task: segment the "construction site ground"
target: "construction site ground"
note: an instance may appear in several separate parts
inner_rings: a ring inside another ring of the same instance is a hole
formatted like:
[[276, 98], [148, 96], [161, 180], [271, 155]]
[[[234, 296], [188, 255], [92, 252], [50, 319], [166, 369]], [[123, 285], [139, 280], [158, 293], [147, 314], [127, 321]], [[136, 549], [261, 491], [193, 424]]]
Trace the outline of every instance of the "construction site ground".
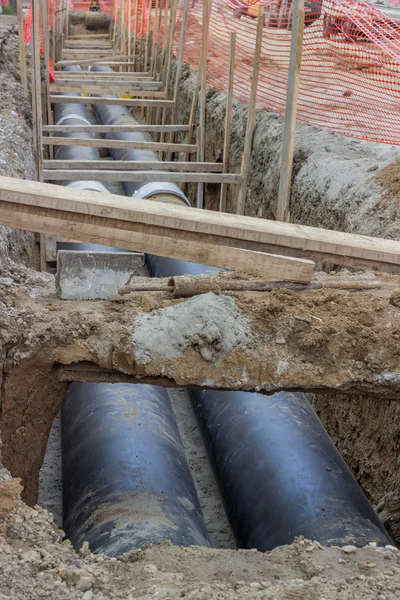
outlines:
[[[110, 599], [116, 598], [277, 599], [325, 600], [358, 598], [388, 600], [400, 596], [400, 557], [397, 549], [353, 548], [349, 539], [346, 548], [323, 548], [312, 541], [301, 540], [264, 554], [258, 552], [174, 547], [167, 544], [132, 552], [118, 560], [92, 554], [85, 548], [77, 555], [47, 512], [37, 506], [37, 484], [52, 421], [57, 414], [68, 380], [55, 376], [55, 369], [72, 362], [72, 351], [85, 361], [123, 376], [131, 372], [135, 352], [128, 338], [137, 317], [161, 318], [157, 310], [178, 310], [183, 301], [170, 299], [163, 293], [132, 296], [119, 302], [63, 302], [57, 299], [54, 276], [38, 272], [38, 245], [34, 234], [0, 228], [0, 360], [3, 370], [1, 389], [1, 461], [4, 467], [0, 471], [0, 598], [17, 600], [49, 598]], [[358, 294], [323, 290], [301, 298], [293, 292], [279, 290], [262, 296], [231, 293], [201, 298], [202, 310], [224, 304], [223, 317], [230, 311], [254, 337], [247, 372], [249, 390], [258, 388], [261, 370], [281, 379], [285, 362], [288, 381], [297, 381], [299, 388], [312, 389], [311, 380], [325, 381], [331, 393], [310, 395], [310, 399], [347, 462], [396, 543], [400, 543], [400, 511], [398, 458], [400, 441], [398, 387], [391, 381], [381, 393], [369, 374], [389, 373], [397, 351], [400, 332], [399, 293], [396, 287]], [[300, 125], [296, 141], [292, 215], [295, 222], [399, 239], [399, 186], [394, 161], [400, 160], [400, 150], [352, 140]], [[30, 109], [18, 77], [18, 41], [14, 22], [0, 18], [0, 174], [35, 179]], [[278, 161], [283, 121], [273, 113], [261, 112], [257, 117], [247, 214], [272, 217], [279, 177]], [[214, 367], [212, 339], [208, 362], [197, 348], [189, 344], [181, 356], [151, 358], [135, 375], [162, 382], [166, 368], [175, 370], [163, 383], [204, 384], [204, 376], [211, 377], [215, 385], [233, 385], [240, 351], [241, 365], [246, 354], [246, 340], [239, 349], [232, 345], [223, 364]], [[224, 96], [209, 87], [208, 96], [207, 158], [220, 160], [223, 146]], [[232, 170], [239, 170], [247, 107], [234, 103]], [[182, 118], [190, 105], [195, 74], [186, 66], [180, 97]], [[351, 395], [331, 394], [333, 384], [350, 380], [350, 372], [358, 382]], [[209, 208], [215, 208], [218, 189], [208, 185]], [[356, 360], [343, 351], [351, 346], [359, 355]], [[336, 277], [352, 277], [343, 272]], [[16, 478], [21, 478], [23, 492]]]

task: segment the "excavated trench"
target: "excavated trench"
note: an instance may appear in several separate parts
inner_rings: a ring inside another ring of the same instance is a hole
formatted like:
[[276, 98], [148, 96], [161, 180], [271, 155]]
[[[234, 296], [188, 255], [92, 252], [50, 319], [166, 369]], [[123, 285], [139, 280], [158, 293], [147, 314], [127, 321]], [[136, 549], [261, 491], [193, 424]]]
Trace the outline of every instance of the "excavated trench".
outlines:
[[[396, 238], [396, 196], [390, 181], [382, 170], [400, 155], [398, 150], [366, 144], [360, 144], [305, 127], [299, 127], [295, 159], [293, 211], [295, 221], [315, 225]], [[400, 523], [398, 491], [398, 446], [400, 438], [399, 429], [396, 425], [397, 405], [396, 401], [361, 398], [316, 395], [310, 399], [335, 442], [395, 541], [400, 541]], [[218, 492], [198, 429], [184, 392], [173, 392], [173, 406], [200, 500], [210, 536], [210, 529], [214, 528], [212, 544], [216, 547], [232, 547], [232, 542]], [[253, 170], [246, 214], [271, 217], [278, 179], [279, 141], [283, 123], [274, 115], [263, 113], [258, 115], [254, 146]], [[59, 483], [57, 479], [60, 444], [56, 420], [53, 424], [44, 465], [41, 471], [39, 501], [55, 511], [59, 498]], [[207, 160], [220, 160], [222, 154], [224, 107], [224, 96], [209, 89], [207, 141]], [[246, 119], [246, 110], [243, 105], [235, 104], [232, 163], [231, 170], [239, 170], [239, 159]], [[194, 81], [187, 67], [181, 90], [181, 113], [186, 118]], [[2, 422], [2, 429], [6, 439], [10, 439], [10, 428], [16, 425], [11, 422]], [[61, 397], [66, 385], [59, 384], [52, 389], [47, 392]], [[218, 192], [210, 187], [207, 191], [211, 208]], [[43, 404], [44, 410], [54, 408], [54, 401], [48, 399]], [[36, 250], [35, 239], [28, 234], [29, 247]], [[11, 247], [28, 247], [17, 239]], [[37, 478], [37, 471], [29, 474], [32, 483]], [[22, 426], [34, 430], [34, 424], [26, 422]], [[43, 418], [50, 424], [54, 415], [48, 415]], [[347, 170], [337, 168], [346, 160]], [[36, 417], [28, 412], [25, 419], [31, 420]], [[187, 195], [191, 198], [193, 190], [188, 186]], [[378, 171], [380, 183], [374, 178]], [[27, 487], [34, 491], [34, 483]], [[29, 367], [24, 375], [29, 378]], [[37, 470], [42, 459], [38, 457]], [[6, 447], [3, 456], [8, 456]]]

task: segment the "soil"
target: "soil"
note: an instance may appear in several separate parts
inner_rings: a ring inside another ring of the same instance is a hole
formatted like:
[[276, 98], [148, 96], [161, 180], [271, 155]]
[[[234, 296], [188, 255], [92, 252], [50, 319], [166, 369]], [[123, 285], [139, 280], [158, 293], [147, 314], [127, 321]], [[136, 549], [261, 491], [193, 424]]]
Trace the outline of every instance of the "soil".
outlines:
[[191, 473], [193, 478], [209, 536], [213, 548], [233, 549], [236, 547], [223, 506], [217, 483], [207, 456], [207, 451], [195, 416], [191, 406], [189, 395], [187, 389], [170, 389], [169, 394], [178, 426]]
[[283, 546], [265, 554], [252, 551], [214, 550], [192, 546], [188, 548], [174, 547], [166, 543], [133, 551], [118, 559], [92, 554], [85, 544], [77, 554], [54, 524], [50, 515], [41, 507], [30, 508], [18, 499], [19, 484], [2, 470], [0, 474], [0, 506], [4, 516], [0, 522], [0, 597], [6, 600], [39, 600], [52, 597], [85, 600], [142, 599], [155, 598], [174, 599], [178, 597], [200, 600], [239, 600], [243, 598], [265, 600], [349, 600], [355, 598], [370, 600], [396, 600], [400, 592], [400, 554], [394, 547], [378, 548], [373, 545], [357, 549], [352, 546], [324, 548], [317, 543], [299, 538], [291, 546]]
[[[7, 16], [0, 16], [0, 161], [0, 175], [18, 177], [25, 179], [36, 179], [35, 160], [33, 149], [31, 113], [29, 101], [20, 82], [17, 28]], [[38, 267], [39, 261], [39, 255], [36, 235], [30, 232], [0, 227], [0, 275], [2, 269], [10, 259], [20, 262], [32, 267]]]

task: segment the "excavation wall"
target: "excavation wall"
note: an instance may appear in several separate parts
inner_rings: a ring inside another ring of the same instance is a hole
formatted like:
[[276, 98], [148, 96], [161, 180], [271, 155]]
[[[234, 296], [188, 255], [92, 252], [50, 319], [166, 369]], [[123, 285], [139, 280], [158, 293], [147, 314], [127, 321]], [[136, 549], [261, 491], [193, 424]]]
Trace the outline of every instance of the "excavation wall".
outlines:
[[[352, 140], [316, 128], [298, 125], [294, 153], [293, 185], [291, 200], [291, 221], [298, 223], [400, 240], [400, 183], [399, 172], [400, 148]], [[316, 395], [312, 398], [313, 404], [331, 435], [391, 534], [400, 542], [400, 501], [399, 497], [400, 475], [398, 456], [400, 445], [399, 406], [397, 402], [378, 398]], [[253, 144], [252, 167], [249, 179], [246, 214], [273, 219], [275, 213], [279, 176], [283, 119], [274, 113], [262, 112], [257, 115]], [[206, 160], [222, 160], [226, 96], [209, 87], [207, 97]], [[247, 109], [245, 105], [235, 101], [233, 106], [231, 163], [230, 170], [239, 173], [246, 127]], [[187, 120], [195, 82], [195, 74], [187, 64], [183, 72], [178, 115]], [[218, 186], [208, 186], [209, 208], [217, 209], [219, 196]], [[234, 211], [235, 187], [231, 186], [229, 197], [229, 210]], [[338, 314], [337, 323], [342, 320]]]
[[[18, 40], [14, 17], [2, 17], [0, 23], [0, 175], [28, 179], [36, 179], [30, 105], [20, 81], [18, 57]], [[4, 268], [10, 259], [34, 267], [38, 266], [38, 247], [35, 233], [0, 227], [0, 270]]]

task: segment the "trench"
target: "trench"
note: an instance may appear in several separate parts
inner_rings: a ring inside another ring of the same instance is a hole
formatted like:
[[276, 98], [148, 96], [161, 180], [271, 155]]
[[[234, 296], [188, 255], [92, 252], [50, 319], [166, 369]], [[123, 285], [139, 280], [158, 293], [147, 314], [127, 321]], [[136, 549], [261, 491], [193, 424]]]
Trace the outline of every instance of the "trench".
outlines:
[[[394, 490], [396, 479], [394, 466], [397, 460], [397, 452], [385, 445], [385, 439], [391, 437], [398, 441], [398, 431], [393, 416], [396, 412], [396, 403], [383, 401], [378, 408], [375, 401], [364, 399], [354, 408], [354, 402], [344, 397], [339, 400], [340, 418], [335, 413], [336, 399], [334, 404], [330, 398], [320, 396], [312, 399], [313, 404], [317, 409], [334, 441], [343, 452], [345, 457], [370, 499], [378, 510], [391, 534], [396, 538], [396, 524], [390, 525], [396, 518], [396, 495]], [[217, 547], [231, 547], [232, 542], [226, 520], [223, 516], [217, 519], [213, 513], [223, 511], [219, 494], [197, 423], [187, 399], [183, 400], [187, 393], [182, 391], [173, 394], [181, 399], [172, 403], [187, 457], [196, 448], [192, 458], [191, 469], [210, 536], [210, 521], [215, 528], [225, 527], [222, 541], [215, 536], [213, 544]], [[53, 425], [41, 478], [40, 502], [56, 512], [60, 505], [60, 467], [56, 464], [59, 459], [60, 444], [58, 428], [59, 421], [56, 420]], [[213, 104], [220, 110], [224, 99], [212, 91], [209, 94], [210, 116], [214, 123], [214, 128], [207, 130], [214, 132], [207, 137], [207, 147], [209, 158], [220, 159], [219, 145], [222, 137], [222, 125]], [[298, 202], [296, 218], [300, 221], [307, 218], [307, 223], [352, 228], [354, 224], [346, 225], [343, 215], [337, 209], [333, 216], [328, 212], [325, 219], [318, 209], [314, 215], [312, 205], [308, 206]], [[259, 177], [252, 180], [252, 187], [249, 198], [249, 214], [268, 216], [270, 204], [265, 199], [265, 181], [267, 177], [264, 173], [262, 182]], [[365, 401], [373, 412], [376, 425], [373, 429], [374, 435], [366, 452], [365, 438], [372, 429], [370, 421], [365, 415], [361, 427], [358, 421], [360, 414], [365, 408]], [[301, 149], [296, 153], [297, 163], [295, 171], [295, 194], [302, 194], [301, 183], [297, 178], [308, 157]], [[190, 82], [189, 69], [187, 69], [187, 77], [182, 84], [182, 111], [185, 104], [185, 90]], [[209, 509], [201, 498], [202, 484], [211, 497]], [[204, 482], [196, 481], [195, 475], [200, 463], [205, 464], [206, 474], [198, 478]], [[371, 150], [365, 167], [378, 160]], [[259, 120], [277, 121], [272, 115], [260, 115]], [[46, 489], [54, 485], [52, 502]], [[384, 493], [379, 500], [379, 490], [382, 480]], [[269, 169], [274, 161], [266, 159], [264, 151], [264, 164], [267, 160]], [[263, 140], [259, 127], [255, 134]], [[389, 155], [384, 155], [383, 161], [389, 162]], [[243, 113], [243, 107], [237, 106], [236, 110]], [[270, 187], [271, 199], [275, 191]], [[310, 214], [318, 223], [310, 221]], [[190, 185], [185, 192], [190, 196]], [[319, 198], [312, 200], [316, 206]], [[48, 482], [44, 482], [47, 470]], [[354, 452], [354, 443], [359, 450]], [[381, 427], [381, 422], [385, 422], [385, 428]], [[211, 200], [215, 195], [208, 193]], [[385, 460], [381, 457], [385, 451]], [[373, 456], [375, 450], [380, 452]], [[383, 477], [384, 473], [391, 476]]]
[[[389, 538], [303, 395], [299, 394], [277, 394], [269, 401], [256, 394], [228, 392], [211, 392], [190, 392], [198, 421], [202, 425], [203, 437], [224, 501], [225, 507], [239, 547], [266, 550], [293, 541], [295, 535], [303, 535], [328, 544], [352, 541], [362, 545], [371, 541], [389, 542]], [[109, 456], [88, 458], [91, 443], [96, 445], [96, 433], [113, 427], [96, 415], [104, 404], [108, 416], [118, 414], [117, 394], [124, 394], [124, 404], [139, 396], [142, 404], [130, 404], [138, 412], [148, 405], [152, 412], [152, 394], [159, 395], [151, 386], [111, 386], [107, 384], [71, 384], [62, 409], [63, 487], [63, 525], [77, 549], [86, 539], [95, 550], [117, 555], [133, 547], [160, 540], [154, 532], [154, 522], [146, 512], [143, 521], [131, 505], [136, 503], [137, 489], [118, 483], [118, 489], [111, 486], [112, 494], [98, 493], [99, 479], [97, 473], [107, 473], [109, 480], [115, 464], [109, 463]], [[171, 535], [173, 543], [188, 545], [192, 543], [225, 547], [233, 545], [213, 477], [209, 475], [208, 488], [211, 493], [212, 516], [203, 496], [195, 512], [201, 532], [200, 537], [186, 529], [176, 538], [170, 529], [162, 529], [162, 536]], [[188, 202], [180, 190], [154, 182], [150, 184], [123, 184], [125, 194], [132, 197], [173, 199]], [[152, 276], [160, 276], [202, 272], [206, 267], [160, 257], [149, 257], [148, 264]], [[131, 118], [126, 109], [109, 106], [96, 106], [96, 114], [101, 124], [124, 123]], [[111, 157], [118, 160], [150, 160], [158, 157], [150, 152], [122, 151], [112, 150]], [[66, 159], [85, 154], [85, 148], [60, 146], [58, 156]], [[174, 402], [175, 419], [183, 410], [186, 422], [191, 419], [184, 407], [188, 405], [186, 393], [180, 392], [185, 401]], [[71, 106], [64, 112], [61, 103], [58, 107], [61, 118], [77, 119]], [[118, 441], [107, 444], [107, 453], [118, 452], [123, 461], [124, 451], [118, 449]], [[96, 189], [96, 182], [74, 182], [74, 188]], [[186, 439], [186, 448], [179, 449], [183, 459], [190, 438], [199, 425], [194, 425]], [[128, 509], [124, 496], [133, 490], [136, 496]], [[140, 134], [118, 134], [123, 139], [146, 139]], [[190, 489], [182, 492], [192, 505], [197, 502]], [[199, 455], [191, 464], [191, 471], [198, 471]], [[291, 443], [286, 445], [286, 427], [292, 431]], [[190, 471], [183, 475], [186, 487], [190, 486]], [[118, 434], [125, 438], [124, 425], [119, 425]], [[165, 403], [158, 405], [157, 413], [167, 410]], [[296, 516], [296, 509], [303, 503], [306, 507]], [[122, 514], [129, 522], [129, 533], [125, 520], [121, 526]], [[166, 510], [176, 529], [178, 523]], [[172, 428], [170, 435], [177, 441], [177, 434]], [[171, 462], [169, 476], [174, 477], [173, 466]], [[98, 525], [94, 521], [106, 521], [106, 526]], [[101, 508], [102, 518], [95, 517]], [[143, 527], [150, 520], [151, 528]], [[142, 414], [145, 428], [147, 417]], [[279, 445], [279, 439], [285, 440], [284, 445]], [[197, 478], [196, 491], [201, 487]], [[93, 72], [104, 69], [93, 67]], [[86, 481], [80, 487], [79, 479]], [[217, 529], [222, 536], [214, 535]]]

